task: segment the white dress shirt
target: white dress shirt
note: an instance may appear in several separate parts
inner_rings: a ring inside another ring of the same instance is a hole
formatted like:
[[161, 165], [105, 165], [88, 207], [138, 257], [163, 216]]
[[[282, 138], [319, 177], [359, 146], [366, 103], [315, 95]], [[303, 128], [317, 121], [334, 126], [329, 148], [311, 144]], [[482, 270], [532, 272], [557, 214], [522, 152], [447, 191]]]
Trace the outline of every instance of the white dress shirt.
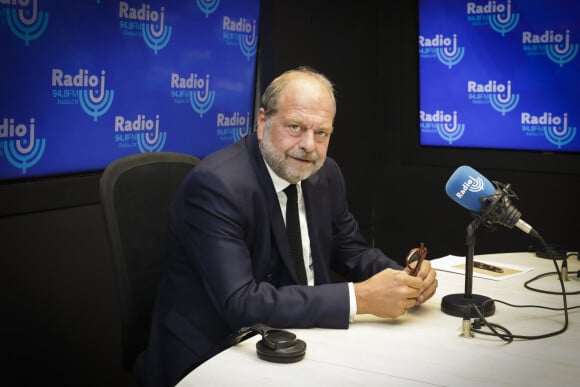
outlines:
[[[302, 248], [307, 279], [307, 283], [310, 287], [314, 285], [314, 273], [310, 243], [304, 200], [302, 193], [301, 182], [297, 182], [297, 186], [298, 206]], [[291, 184], [289, 182], [279, 177], [270, 167], [267, 163], [265, 163], [275, 188], [284, 220], [286, 223], [286, 209], [287, 197], [283, 190]], [[352, 323], [357, 310], [356, 300], [353, 283], [349, 281], [348, 286], [349, 290], [350, 320]]]

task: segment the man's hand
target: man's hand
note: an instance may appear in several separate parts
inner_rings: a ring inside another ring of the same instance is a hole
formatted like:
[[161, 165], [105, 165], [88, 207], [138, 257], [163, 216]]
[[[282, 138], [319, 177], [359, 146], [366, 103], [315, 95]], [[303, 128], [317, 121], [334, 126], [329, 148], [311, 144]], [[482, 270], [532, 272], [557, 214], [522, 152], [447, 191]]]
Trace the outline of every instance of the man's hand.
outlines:
[[387, 317], [394, 318], [405, 314], [407, 309], [417, 304], [417, 297], [419, 297], [423, 282], [421, 278], [410, 276], [408, 272], [390, 269], [385, 269], [365, 281], [354, 284], [355, 293], [357, 305], [357, 314], [372, 314], [381, 317]]
[[[417, 278], [419, 278], [422, 280], [422, 284], [420, 288], [420, 294], [417, 298], [417, 306], [425, 302], [433, 296], [435, 292], [438, 285], [438, 281], [436, 277], [436, 271], [432, 267], [428, 260], [424, 260], [421, 266], [420, 270], [417, 274]], [[409, 271], [406, 268], [405, 271]]]
[[432, 297], [436, 290], [438, 283], [436, 276], [436, 272], [432, 267], [429, 261], [425, 260], [422, 265], [420, 270], [416, 277], [409, 275], [407, 269], [402, 271], [387, 269], [383, 270], [367, 280], [359, 283], [354, 284], [355, 293], [357, 304], [357, 314], [372, 314], [381, 317], [386, 317], [395, 318], [405, 314], [407, 309], [425, 302]]

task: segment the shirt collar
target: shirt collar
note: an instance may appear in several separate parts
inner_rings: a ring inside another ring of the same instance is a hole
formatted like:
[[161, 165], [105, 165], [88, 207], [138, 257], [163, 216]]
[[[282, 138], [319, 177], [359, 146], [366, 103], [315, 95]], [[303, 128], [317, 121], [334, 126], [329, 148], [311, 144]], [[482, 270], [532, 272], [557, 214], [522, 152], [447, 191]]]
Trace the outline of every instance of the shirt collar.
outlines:
[[[281, 192], [287, 187], [291, 184], [287, 181], [278, 176], [271, 168], [268, 163], [264, 160], [264, 162], [267, 168], [269, 174], [273, 182], [276, 193], [280, 193]], [[296, 183], [299, 187], [301, 186], [301, 182]]]

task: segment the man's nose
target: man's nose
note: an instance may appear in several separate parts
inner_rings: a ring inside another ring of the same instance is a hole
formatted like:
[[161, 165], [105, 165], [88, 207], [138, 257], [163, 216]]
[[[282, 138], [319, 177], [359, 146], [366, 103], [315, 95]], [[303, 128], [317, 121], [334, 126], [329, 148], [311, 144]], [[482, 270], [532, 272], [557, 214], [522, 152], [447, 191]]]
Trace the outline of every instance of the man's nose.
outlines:
[[304, 149], [305, 151], [310, 152], [314, 150], [315, 146], [314, 135], [314, 131], [312, 130], [306, 130], [302, 132], [300, 139], [300, 144], [299, 142], [300, 147]]

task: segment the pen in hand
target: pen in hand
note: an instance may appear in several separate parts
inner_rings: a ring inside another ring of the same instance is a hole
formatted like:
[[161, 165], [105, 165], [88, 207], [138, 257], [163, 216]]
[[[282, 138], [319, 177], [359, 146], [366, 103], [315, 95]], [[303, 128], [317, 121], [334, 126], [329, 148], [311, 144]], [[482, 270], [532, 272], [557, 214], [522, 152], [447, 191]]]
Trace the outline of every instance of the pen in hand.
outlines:
[[490, 271], [497, 273], [503, 273], [504, 271], [502, 268], [492, 265], [477, 261], [474, 261], [474, 267], [477, 268]]

